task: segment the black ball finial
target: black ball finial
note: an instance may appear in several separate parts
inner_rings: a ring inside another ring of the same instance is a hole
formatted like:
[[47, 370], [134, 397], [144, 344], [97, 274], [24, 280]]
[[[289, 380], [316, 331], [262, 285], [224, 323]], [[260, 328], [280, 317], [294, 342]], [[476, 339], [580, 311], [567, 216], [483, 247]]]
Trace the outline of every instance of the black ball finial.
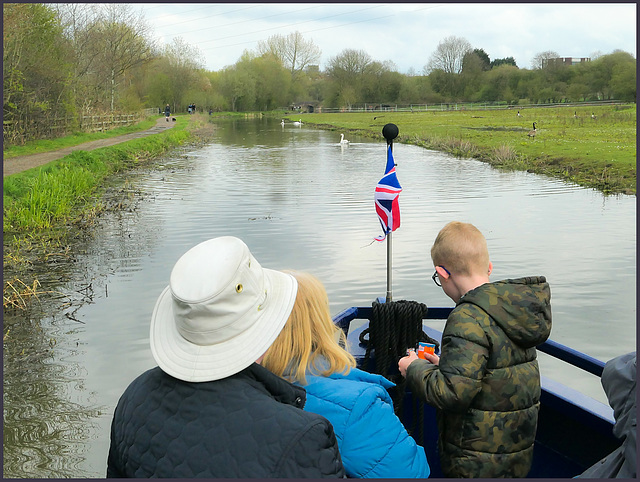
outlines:
[[396, 125], [392, 123], [389, 123], [384, 126], [382, 130], [382, 134], [388, 142], [390, 142], [397, 137], [399, 133], [399, 129]]

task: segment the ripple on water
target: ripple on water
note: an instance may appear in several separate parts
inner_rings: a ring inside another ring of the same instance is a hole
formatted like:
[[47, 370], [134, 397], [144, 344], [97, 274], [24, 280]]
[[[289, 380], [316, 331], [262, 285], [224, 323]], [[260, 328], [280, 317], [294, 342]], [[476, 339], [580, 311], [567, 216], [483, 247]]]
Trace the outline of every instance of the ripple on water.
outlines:
[[70, 331], [61, 332], [59, 326], [49, 325], [41, 319], [31, 319], [31, 323], [24, 323], [24, 319], [18, 319], [5, 312], [4, 324], [10, 328], [8, 338], [4, 341], [3, 428], [3, 477], [8, 478], [48, 478], [91, 477], [97, 475], [83, 468], [91, 439], [96, 437], [97, 428], [93, 420], [101, 414], [102, 409], [79, 394], [86, 371], [80, 365], [73, 348], [75, 343], [65, 337]]

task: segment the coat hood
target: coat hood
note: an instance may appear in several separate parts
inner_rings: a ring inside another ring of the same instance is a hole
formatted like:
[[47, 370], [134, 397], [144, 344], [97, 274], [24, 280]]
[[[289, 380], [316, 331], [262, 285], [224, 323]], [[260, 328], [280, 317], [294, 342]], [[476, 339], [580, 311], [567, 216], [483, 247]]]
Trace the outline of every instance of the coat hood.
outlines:
[[601, 382], [610, 404], [614, 411], [614, 417], [616, 421], [613, 431], [616, 438], [623, 439], [632, 430], [636, 431], [636, 352], [632, 352], [615, 358], [606, 363], [601, 379]]
[[526, 348], [534, 347], [546, 341], [550, 334], [551, 324], [550, 288], [544, 276], [538, 276], [506, 280], [484, 284], [470, 291], [463, 296], [458, 303], [472, 303], [483, 309], [504, 331], [509, 338], [521, 347]]

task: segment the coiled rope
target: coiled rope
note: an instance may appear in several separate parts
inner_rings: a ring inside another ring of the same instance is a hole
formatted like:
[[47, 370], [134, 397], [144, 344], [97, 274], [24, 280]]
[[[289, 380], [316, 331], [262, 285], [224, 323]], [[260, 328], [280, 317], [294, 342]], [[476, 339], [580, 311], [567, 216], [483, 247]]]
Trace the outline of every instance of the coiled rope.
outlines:
[[[372, 314], [368, 328], [362, 331], [359, 338], [359, 342], [367, 346], [363, 366], [368, 367], [371, 351], [375, 352], [375, 367], [374, 372], [384, 376], [396, 384], [395, 393], [392, 397], [395, 412], [399, 417], [402, 412], [406, 381], [397, 371], [398, 360], [406, 355], [407, 348], [416, 348], [419, 342], [428, 342], [436, 345], [436, 352], [439, 352], [439, 343], [423, 331], [422, 322], [427, 313], [428, 309], [425, 304], [413, 301], [402, 300], [393, 302], [380, 303], [376, 301], [372, 305]], [[422, 443], [423, 435], [423, 413], [421, 401], [417, 400], [413, 410], [413, 429], [409, 431], [414, 433], [417, 426], [419, 434], [419, 442]], [[367, 334], [369, 339], [364, 339]]]

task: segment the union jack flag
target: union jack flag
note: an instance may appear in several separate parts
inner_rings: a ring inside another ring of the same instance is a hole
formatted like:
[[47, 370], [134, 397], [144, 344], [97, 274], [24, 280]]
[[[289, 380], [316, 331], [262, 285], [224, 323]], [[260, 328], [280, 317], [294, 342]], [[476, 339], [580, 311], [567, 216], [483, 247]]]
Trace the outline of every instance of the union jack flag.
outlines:
[[387, 154], [387, 161], [385, 174], [376, 186], [374, 195], [376, 211], [380, 221], [383, 230], [383, 234], [375, 238], [376, 241], [384, 241], [389, 233], [396, 230], [400, 225], [399, 195], [402, 190], [396, 175], [395, 165], [392, 153], [392, 148], [389, 144]]

